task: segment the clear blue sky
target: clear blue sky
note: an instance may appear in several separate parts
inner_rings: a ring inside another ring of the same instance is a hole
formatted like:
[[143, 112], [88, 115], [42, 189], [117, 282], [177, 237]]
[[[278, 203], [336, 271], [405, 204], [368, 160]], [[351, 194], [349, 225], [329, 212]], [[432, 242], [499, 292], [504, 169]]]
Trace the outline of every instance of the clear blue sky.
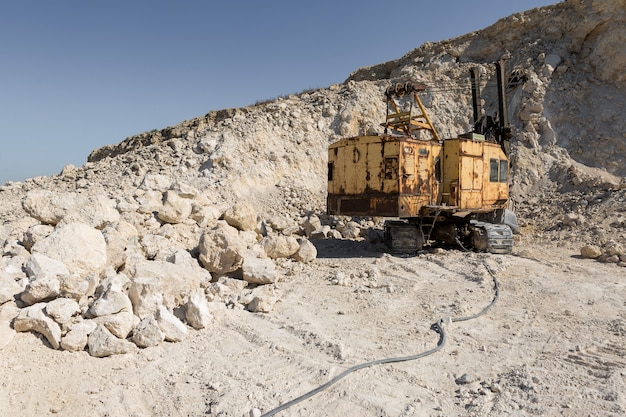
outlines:
[[512, 13], [558, 2], [554, 0], [417, 1], [397, 0], [384, 7], [384, 1], [283, 1], [117, 0], [97, 1], [7, 0], [0, 5], [0, 184], [38, 176], [57, 174], [65, 164], [83, 165], [92, 150], [144, 131], [164, 128], [218, 109], [244, 106], [266, 99], [342, 82], [356, 69], [398, 58], [427, 41], [444, 40], [483, 28]]

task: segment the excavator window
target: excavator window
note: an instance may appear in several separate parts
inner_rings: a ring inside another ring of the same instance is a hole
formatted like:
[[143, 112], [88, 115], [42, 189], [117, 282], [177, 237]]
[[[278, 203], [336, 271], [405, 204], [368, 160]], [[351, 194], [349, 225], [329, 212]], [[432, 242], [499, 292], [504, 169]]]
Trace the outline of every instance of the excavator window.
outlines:
[[489, 181], [492, 182], [498, 182], [499, 180], [499, 170], [500, 164], [498, 159], [492, 158], [490, 160], [490, 170]]
[[506, 183], [508, 180], [508, 160], [501, 160], [494, 158], [490, 158], [490, 167], [489, 182], [495, 182]]
[[499, 182], [504, 183], [506, 183], [508, 179], [508, 161], [506, 160], [500, 160], [500, 165]]

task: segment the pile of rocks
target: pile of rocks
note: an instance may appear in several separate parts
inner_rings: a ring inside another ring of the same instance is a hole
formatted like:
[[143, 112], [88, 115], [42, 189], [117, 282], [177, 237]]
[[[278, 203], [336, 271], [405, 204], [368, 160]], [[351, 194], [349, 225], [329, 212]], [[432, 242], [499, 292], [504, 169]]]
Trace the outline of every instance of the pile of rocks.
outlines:
[[614, 240], [610, 240], [602, 246], [592, 245], [587, 245], [581, 248], [581, 255], [583, 258], [594, 259], [604, 263], [614, 263], [620, 265], [618, 266], [626, 267], [626, 252], [624, 245]]
[[296, 220], [278, 216], [265, 220], [249, 204], [237, 204], [222, 210], [211, 204], [207, 197], [190, 186], [180, 183], [163, 190], [158, 190], [162, 178], [147, 175], [132, 201], [78, 193], [37, 190], [26, 193], [21, 205], [28, 215], [11, 224], [0, 227], [0, 242], [4, 250], [0, 262], [0, 323], [3, 345], [10, 341], [9, 324], [16, 332], [33, 331], [43, 335], [52, 348], [73, 351], [87, 350], [93, 356], [102, 357], [184, 339], [189, 327], [199, 330], [208, 326], [222, 308], [240, 308], [255, 312], [270, 312], [278, 298], [274, 284], [281, 278], [277, 262], [311, 262], [317, 257], [317, 249], [306, 236], [325, 237], [329, 234], [316, 215], [310, 215]]

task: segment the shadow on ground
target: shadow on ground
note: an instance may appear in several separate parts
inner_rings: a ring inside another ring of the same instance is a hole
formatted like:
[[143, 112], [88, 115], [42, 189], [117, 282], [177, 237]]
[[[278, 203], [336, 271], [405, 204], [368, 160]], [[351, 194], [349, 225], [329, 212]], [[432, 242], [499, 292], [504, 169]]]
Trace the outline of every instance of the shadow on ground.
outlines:
[[333, 239], [322, 239], [318, 240], [311, 240], [317, 250], [317, 258], [379, 258], [389, 251], [383, 243], [372, 243], [365, 240]]

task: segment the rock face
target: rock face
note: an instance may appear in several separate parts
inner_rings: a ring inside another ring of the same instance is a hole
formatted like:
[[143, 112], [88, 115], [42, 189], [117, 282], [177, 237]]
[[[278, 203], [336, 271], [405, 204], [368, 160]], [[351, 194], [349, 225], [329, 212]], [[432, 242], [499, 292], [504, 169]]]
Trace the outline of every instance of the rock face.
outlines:
[[[469, 69], [477, 66], [481, 74], [485, 113], [496, 114], [493, 61], [506, 57], [508, 111], [513, 133], [511, 144], [511, 198], [523, 229], [530, 231], [526, 238], [583, 248], [581, 256], [625, 266], [626, 167], [622, 159], [626, 152], [626, 81], [625, 70], [626, 10], [623, 0], [586, 1], [568, 1], [507, 17], [484, 29], [446, 41], [421, 45], [396, 60], [355, 71], [343, 83], [242, 108], [215, 111], [164, 129], [139, 134], [92, 152], [85, 166], [65, 168], [59, 175], [0, 186], [0, 306], [15, 307], [16, 330], [40, 332], [51, 346], [101, 356], [129, 352], [163, 341], [181, 341], [189, 328], [205, 329], [219, 313], [219, 306], [270, 314], [279, 294], [272, 291], [278, 281], [300, 272], [297, 263], [314, 262], [326, 239], [380, 241], [380, 225], [373, 221], [326, 216], [327, 145], [345, 136], [382, 133], [381, 123], [385, 113], [383, 93], [391, 83], [411, 81], [427, 85], [422, 97], [435, 127], [444, 138], [469, 131], [471, 124], [471, 91], [468, 84]], [[337, 276], [336, 283], [347, 286], [351, 278]]]

